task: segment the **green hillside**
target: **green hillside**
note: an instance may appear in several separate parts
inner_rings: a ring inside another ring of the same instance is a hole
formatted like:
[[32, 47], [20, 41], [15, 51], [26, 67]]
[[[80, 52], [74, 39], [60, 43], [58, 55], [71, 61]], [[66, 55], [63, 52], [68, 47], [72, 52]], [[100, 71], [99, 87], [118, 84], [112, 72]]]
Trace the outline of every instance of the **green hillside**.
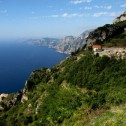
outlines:
[[85, 51], [82, 49], [77, 51], [74, 55], [61, 62], [60, 64], [56, 65], [50, 69], [46, 68], [41, 69], [33, 72], [29, 78], [28, 82], [25, 86], [23, 95], [27, 96], [29, 98], [22, 104], [19, 98], [15, 104], [8, 108], [7, 104], [13, 97], [14, 99], [15, 94], [11, 94], [8, 98], [4, 100], [1, 104], [5, 109], [4, 112], [0, 112], [0, 126], [61, 126], [108, 126], [126, 126], [126, 60], [118, 59], [117, 61], [115, 57], [109, 58], [105, 56], [104, 57], [94, 56], [91, 51]]

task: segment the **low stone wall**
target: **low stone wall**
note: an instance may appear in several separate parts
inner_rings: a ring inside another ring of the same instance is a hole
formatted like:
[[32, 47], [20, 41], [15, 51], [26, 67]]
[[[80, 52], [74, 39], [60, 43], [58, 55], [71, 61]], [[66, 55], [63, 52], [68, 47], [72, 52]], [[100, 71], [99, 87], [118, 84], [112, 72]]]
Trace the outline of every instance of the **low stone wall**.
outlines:
[[119, 48], [114, 47], [110, 48], [103, 48], [103, 51], [99, 52], [95, 51], [94, 54], [97, 54], [98, 52], [99, 56], [103, 56], [106, 55], [110, 57], [114, 56], [118, 58], [119, 60], [119, 58], [123, 59], [126, 58], [126, 48]]

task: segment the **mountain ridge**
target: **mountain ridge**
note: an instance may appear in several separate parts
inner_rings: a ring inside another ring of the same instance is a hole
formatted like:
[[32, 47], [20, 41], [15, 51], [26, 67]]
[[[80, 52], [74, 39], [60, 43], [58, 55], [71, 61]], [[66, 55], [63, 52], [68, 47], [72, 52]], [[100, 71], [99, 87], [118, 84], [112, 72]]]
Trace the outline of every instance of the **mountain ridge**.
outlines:
[[42, 46], [49, 46], [47, 47], [52, 48], [56, 49], [57, 52], [69, 54], [72, 52], [76, 51], [78, 48], [82, 48], [82, 46], [86, 43], [86, 39], [88, 35], [91, 30], [88, 30], [84, 32], [77, 37], [71, 36], [66, 36], [63, 38], [62, 39], [50, 38], [34, 39], [27, 40], [26, 43], [31, 43], [35, 45]]

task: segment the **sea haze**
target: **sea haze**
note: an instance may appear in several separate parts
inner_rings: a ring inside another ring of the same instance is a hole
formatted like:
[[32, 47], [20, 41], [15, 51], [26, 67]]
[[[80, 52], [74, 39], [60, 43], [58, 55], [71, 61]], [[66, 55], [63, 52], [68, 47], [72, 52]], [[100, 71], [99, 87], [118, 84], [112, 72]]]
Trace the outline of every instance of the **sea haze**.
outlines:
[[27, 80], [29, 76], [32, 71], [38, 69], [42, 67], [51, 67], [55, 64], [59, 63], [59, 62], [64, 59], [69, 55], [57, 53], [55, 50], [56, 49], [51, 49], [47, 47], [43, 46], [37, 46], [24, 43], [8, 42], [0, 42], [0, 93], [10, 93], [15, 92], [23, 88], [26, 80]]

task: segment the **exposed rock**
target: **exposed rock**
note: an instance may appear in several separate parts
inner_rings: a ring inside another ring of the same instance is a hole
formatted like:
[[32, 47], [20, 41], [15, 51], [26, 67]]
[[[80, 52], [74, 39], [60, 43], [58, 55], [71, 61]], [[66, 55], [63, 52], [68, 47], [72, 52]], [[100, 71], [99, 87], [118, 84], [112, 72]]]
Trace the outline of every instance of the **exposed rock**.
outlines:
[[[23, 89], [23, 94], [27, 91], [32, 87], [32, 86], [31, 82], [32, 84], [31, 79], [34, 75], [34, 73], [35, 75], [34, 70], [30, 75], [28, 80], [26, 80], [25, 85]], [[30, 85], [30, 86], [29, 87], [29, 85]]]
[[100, 57], [101, 55], [101, 57], [105, 55], [109, 57], [113, 57], [113, 56], [117, 59], [126, 59], [126, 48], [116, 48], [118, 47], [114, 48], [116, 47], [113, 47], [109, 48], [103, 48], [103, 51], [98, 52], [94, 52], [95, 56], [97, 54], [99, 54]]
[[26, 79], [25, 85], [23, 89], [23, 93], [25, 93], [27, 89], [27, 85], [28, 81]]
[[23, 103], [28, 100], [28, 97], [26, 95], [22, 95], [21, 102], [22, 103]]
[[17, 104], [17, 102], [20, 102], [23, 94], [20, 90], [19, 92], [16, 93], [8, 102], [6, 106], [9, 110], [12, 106], [13, 106]]
[[30, 112], [32, 108], [32, 104], [28, 104], [27, 111]]
[[41, 103], [38, 103], [35, 110], [35, 114], [37, 115], [40, 107], [41, 105]]
[[125, 12], [115, 19], [114, 19], [113, 23], [115, 24], [119, 22], [126, 21], [126, 10]]
[[28, 108], [31, 108], [33, 106], [30, 104], [29, 103]]
[[8, 94], [2, 93], [0, 96], [0, 102], [4, 99], [8, 97]]
[[72, 52], [76, 51], [77, 49], [83, 47], [85, 45], [87, 36], [88, 36], [90, 31], [86, 31], [84, 32], [79, 36], [78, 37], [68, 36], [63, 39], [60, 40], [60, 41], [55, 47], [58, 52], [69, 54]]

